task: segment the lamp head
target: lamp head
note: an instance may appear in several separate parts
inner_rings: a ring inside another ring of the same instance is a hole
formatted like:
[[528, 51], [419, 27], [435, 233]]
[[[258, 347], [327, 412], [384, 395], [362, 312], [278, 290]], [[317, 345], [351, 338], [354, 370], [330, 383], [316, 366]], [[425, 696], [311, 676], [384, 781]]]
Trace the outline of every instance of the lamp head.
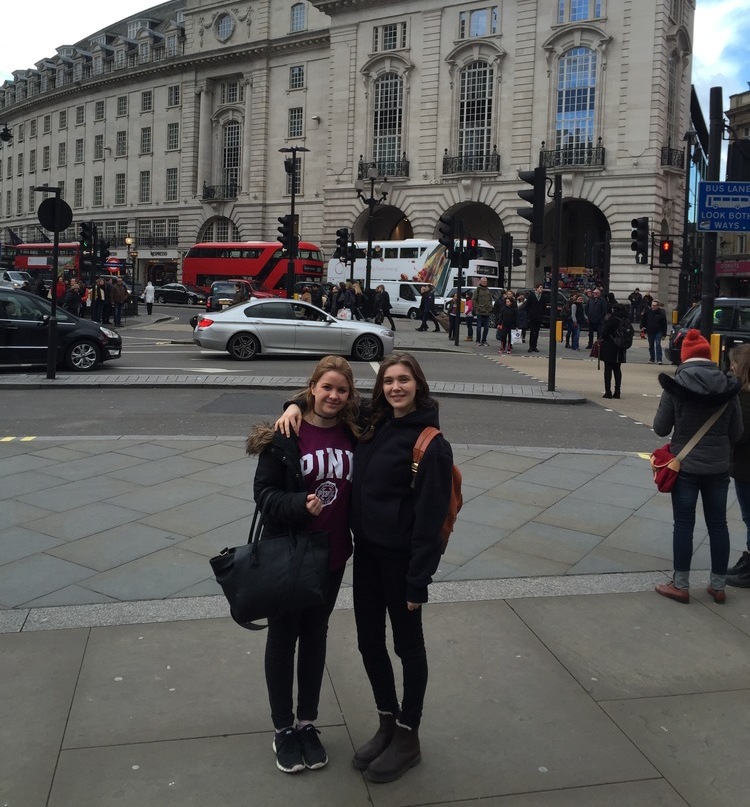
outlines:
[[8, 129], [7, 123], [3, 125], [3, 129], [0, 132], [0, 139], [4, 142], [9, 142], [13, 137], [12, 132]]

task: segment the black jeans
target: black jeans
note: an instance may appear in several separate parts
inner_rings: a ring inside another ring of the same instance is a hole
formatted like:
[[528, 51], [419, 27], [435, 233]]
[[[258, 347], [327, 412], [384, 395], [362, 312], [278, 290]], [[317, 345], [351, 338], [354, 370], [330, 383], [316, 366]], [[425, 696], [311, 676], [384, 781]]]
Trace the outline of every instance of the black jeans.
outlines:
[[529, 350], [538, 350], [537, 346], [539, 334], [541, 327], [541, 322], [530, 321], [529, 325], [529, 329], [530, 333], [529, 340]]
[[399, 715], [399, 703], [396, 691], [393, 668], [386, 645], [386, 611], [390, 619], [395, 652], [402, 664], [404, 692], [400, 712], [400, 722], [411, 728], [418, 728], [421, 718], [428, 677], [428, 667], [422, 625], [422, 608], [409, 612], [406, 600], [406, 578], [409, 562], [408, 555], [396, 557], [379, 557], [358, 546], [354, 554], [353, 579], [354, 606], [359, 648], [373, 692], [377, 710]]
[[604, 362], [604, 375], [605, 391], [611, 392], [611, 383], [612, 377], [614, 374], [615, 387], [615, 391], [620, 392], [622, 376], [621, 367], [621, 363], [617, 362]]
[[319, 607], [282, 615], [268, 619], [268, 632], [265, 653], [265, 672], [273, 724], [278, 731], [294, 725], [293, 694], [295, 649], [299, 641], [297, 665], [297, 720], [317, 720], [320, 692], [325, 664], [328, 624], [329, 617], [334, 607], [344, 572], [343, 568], [330, 574], [326, 601]]

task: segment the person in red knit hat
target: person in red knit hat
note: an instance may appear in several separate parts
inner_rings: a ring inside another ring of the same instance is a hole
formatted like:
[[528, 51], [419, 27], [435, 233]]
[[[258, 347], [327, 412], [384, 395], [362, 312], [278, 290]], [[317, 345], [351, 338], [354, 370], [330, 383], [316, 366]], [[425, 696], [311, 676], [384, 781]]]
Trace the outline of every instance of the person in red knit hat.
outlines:
[[742, 437], [743, 425], [738, 395], [741, 385], [737, 379], [722, 372], [712, 360], [710, 344], [696, 328], [687, 332], [681, 347], [681, 363], [673, 377], [661, 372], [658, 378], [663, 390], [653, 425], [655, 433], [662, 436], [672, 434], [670, 450], [675, 457], [691, 439], [715, 413], [720, 412], [717, 420], [683, 460], [677, 480], [671, 493], [673, 512], [673, 563], [674, 573], [672, 581], [655, 586], [658, 594], [685, 604], [689, 603], [689, 583], [697, 500], [700, 492], [710, 543], [711, 567], [710, 581], [707, 591], [716, 603], [725, 603], [725, 588], [730, 547], [726, 513], [726, 506], [732, 445]]

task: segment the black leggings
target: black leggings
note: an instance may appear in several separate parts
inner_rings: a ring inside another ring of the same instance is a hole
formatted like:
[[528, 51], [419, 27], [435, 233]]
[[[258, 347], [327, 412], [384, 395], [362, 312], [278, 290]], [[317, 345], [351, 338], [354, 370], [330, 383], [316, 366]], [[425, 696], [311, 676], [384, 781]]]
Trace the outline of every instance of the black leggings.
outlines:
[[326, 600], [321, 606], [269, 618], [265, 657], [265, 672], [273, 724], [277, 731], [294, 725], [293, 698], [295, 648], [299, 641], [299, 651], [297, 663], [297, 719], [315, 721], [318, 716], [318, 707], [326, 656], [326, 643], [329, 617], [334, 607], [344, 572], [344, 568], [330, 573]]
[[621, 387], [622, 374], [621, 369], [621, 363], [617, 362], [604, 362], [604, 373], [605, 391], [611, 391], [611, 385], [612, 375], [614, 375], [615, 385], [615, 390], [619, 391]]
[[402, 664], [404, 693], [400, 711], [400, 722], [411, 728], [418, 728], [421, 718], [428, 677], [428, 669], [422, 625], [422, 608], [412, 611], [408, 611], [406, 597], [406, 579], [409, 563], [408, 555], [397, 557], [380, 557], [360, 547], [355, 548], [353, 572], [354, 606], [359, 648], [373, 692], [377, 710], [399, 715], [399, 703], [396, 691], [393, 668], [386, 645], [386, 611], [390, 619], [395, 652]]

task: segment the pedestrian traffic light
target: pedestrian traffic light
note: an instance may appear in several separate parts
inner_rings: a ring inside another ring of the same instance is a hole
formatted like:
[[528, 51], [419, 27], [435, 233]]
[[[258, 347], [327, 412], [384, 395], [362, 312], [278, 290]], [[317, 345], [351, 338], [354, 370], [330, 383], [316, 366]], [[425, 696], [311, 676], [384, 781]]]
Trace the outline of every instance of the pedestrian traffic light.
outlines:
[[292, 224], [292, 218], [289, 214], [278, 218], [279, 225], [278, 230], [279, 234], [276, 239], [281, 243], [284, 250], [290, 252], [292, 248], [293, 229]]
[[455, 221], [452, 215], [446, 214], [440, 215], [438, 228], [439, 236], [439, 243], [445, 247], [447, 256], [453, 265], [455, 262]]
[[529, 189], [524, 189], [517, 192], [518, 196], [525, 201], [531, 203], [531, 207], [517, 208], [517, 214], [531, 223], [530, 241], [537, 244], [543, 244], [545, 202], [546, 194], [546, 168], [538, 167], [532, 170], [518, 172], [518, 178], [533, 187]]
[[466, 262], [479, 259], [479, 242], [477, 238], [468, 238], [466, 242]]
[[660, 264], [668, 265], [672, 263], [673, 259], [673, 241], [667, 238], [660, 241], [660, 253], [659, 260]]
[[98, 246], [98, 253], [99, 259], [103, 265], [111, 254], [110, 249], [109, 251], [110, 243], [107, 241], [101, 241]]
[[647, 217], [632, 218], [631, 224], [632, 228], [631, 237], [631, 250], [635, 252], [635, 262], [639, 264], [648, 264], [649, 235], [649, 221]]
[[81, 222], [80, 229], [80, 234], [79, 243], [82, 253], [88, 254], [93, 250], [94, 232], [93, 222], [89, 221]]
[[500, 265], [503, 267], [510, 266], [512, 261], [513, 237], [510, 233], [504, 233], [501, 238], [500, 261]]
[[341, 259], [346, 262], [349, 250], [349, 232], [348, 228], [341, 228], [336, 231], [336, 250], [334, 254], [334, 257]]
[[512, 250], [512, 263], [513, 267], [522, 265], [523, 261], [523, 255], [521, 249], [516, 248]]

